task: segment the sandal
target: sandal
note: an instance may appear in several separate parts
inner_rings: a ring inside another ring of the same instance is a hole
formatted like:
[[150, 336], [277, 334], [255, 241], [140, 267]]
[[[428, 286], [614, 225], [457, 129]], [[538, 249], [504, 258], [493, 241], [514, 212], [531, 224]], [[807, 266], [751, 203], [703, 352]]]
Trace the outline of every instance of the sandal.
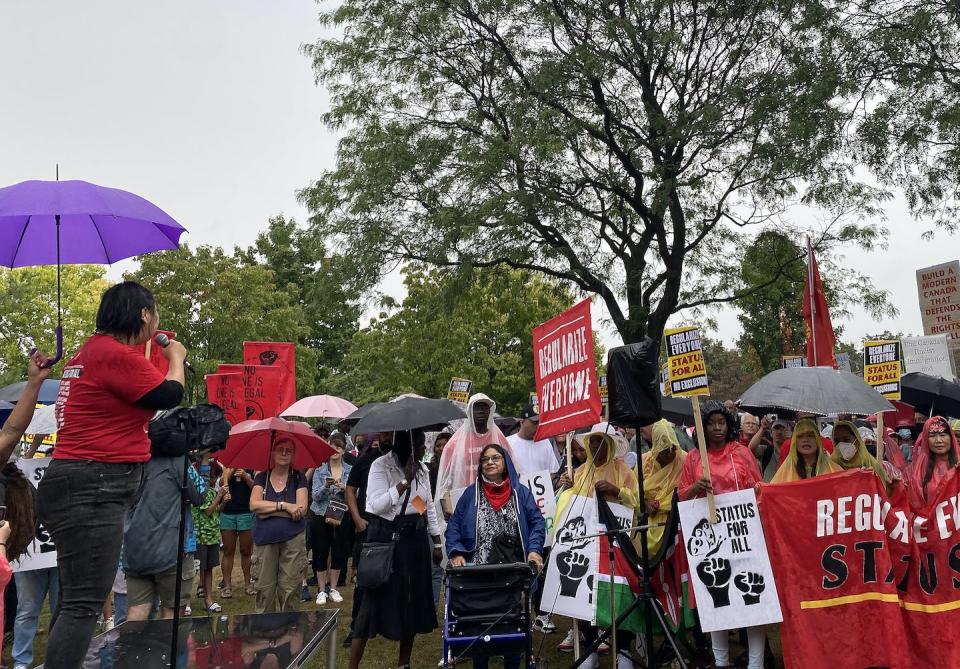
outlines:
[[224, 588], [221, 592], [221, 598], [225, 599], [229, 599], [232, 598], [232, 590], [229, 588]]
[[218, 603], [214, 602], [214, 603], [207, 607], [207, 611], [213, 613], [217, 613], [222, 612], [222, 606]]
[[256, 589], [253, 585], [249, 585], [245, 590], [246, 594], [251, 596], [256, 595]]

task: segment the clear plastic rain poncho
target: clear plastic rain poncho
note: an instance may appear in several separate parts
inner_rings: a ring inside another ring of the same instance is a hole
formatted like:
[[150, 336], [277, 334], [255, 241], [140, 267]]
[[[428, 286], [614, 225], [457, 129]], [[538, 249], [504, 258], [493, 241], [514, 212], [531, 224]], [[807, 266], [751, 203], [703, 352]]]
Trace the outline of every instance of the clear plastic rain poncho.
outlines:
[[[490, 444], [501, 445], [512, 458], [512, 451], [506, 438], [494, 422], [496, 403], [485, 395], [479, 393], [470, 397], [467, 406], [467, 418], [456, 431], [444, 447], [440, 460], [435, 497], [447, 511], [452, 512], [463, 490], [475, 483], [477, 474], [480, 454], [483, 448]], [[486, 421], [486, 431], [482, 433], [477, 431], [474, 419], [475, 406], [483, 402], [489, 406], [489, 415]], [[443, 499], [449, 492], [449, 507]]]

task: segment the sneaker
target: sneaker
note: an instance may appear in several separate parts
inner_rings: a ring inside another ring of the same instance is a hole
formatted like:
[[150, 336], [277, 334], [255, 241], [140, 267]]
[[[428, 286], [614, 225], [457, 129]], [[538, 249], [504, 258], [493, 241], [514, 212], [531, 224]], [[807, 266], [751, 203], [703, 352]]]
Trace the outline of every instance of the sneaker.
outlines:
[[104, 631], [107, 632], [112, 630], [115, 626], [115, 619], [112, 615], [104, 621]]
[[605, 655], [609, 654], [610, 650], [610, 646], [605, 642], [602, 642], [599, 646], [597, 651], [599, 655]]
[[307, 585], [310, 586], [316, 587], [318, 585], [318, 581], [316, 575], [309, 577], [307, 581]]
[[19, 665], [14, 665], [13, 669], [28, 669], [30, 668], [26, 665], [18, 664]]
[[551, 634], [556, 630], [556, 626], [552, 622], [548, 614], [543, 614], [536, 617], [533, 626], [533, 630], [546, 634]]
[[[319, 606], [327, 605], [327, 595], [325, 591], [320, 591], [317, 596], [315, 603]], [[342, 597], [341, 600], [342, 602]]]
[[204, 599], [205, 597], [205, 590], [203, 586], [202, 585], [197, 588], [197, 598], [200, 599]]
[[563, 640], [558, 644], [557, 649], [558, 651], [566, 653], [573, 652], [574, 648], [574, 630], [570, 629], [567, 633]]
[[192, 610], [190, 606], [191, 605], [187, 605], [184, 610], [184, 615], [187, 616], [191, 616], [192, 614]]
[[335, 603], [342, 603], [343, 599], [342, 595], [335, 589], [331, 589], [328, 594], [330, 600]]
[[593, 653], [585, 659], [581, 665], [581, 669], [599, 669], [599, 658], [597, 653]]
[[633, 660], [627, 655], [618, 652], [617, 657], [616, 669], [636, 669]]
[[[300, 600], [304, 602], [309, 602], [312, 598], [308, 587], [306, 586], [302, 586]], [[317, 599], [318, 603], [319, 603], [319, 598]]]

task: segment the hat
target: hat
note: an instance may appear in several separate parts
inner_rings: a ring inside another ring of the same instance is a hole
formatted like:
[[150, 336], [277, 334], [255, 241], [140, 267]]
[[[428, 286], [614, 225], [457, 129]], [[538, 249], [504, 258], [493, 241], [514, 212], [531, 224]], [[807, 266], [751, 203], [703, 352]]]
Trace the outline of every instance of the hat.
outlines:
[[539, 422], [539, 416], [532, 404], [528, 404], [521, 413], [520, 416], [521, 420], [529, 420], [535, 422]]
[[772, 426], [773, 427], [780, 427], [789, 428], [790, 424], [787, 420], [783, 419], [779, 419], [775, 421], [774, 422]]

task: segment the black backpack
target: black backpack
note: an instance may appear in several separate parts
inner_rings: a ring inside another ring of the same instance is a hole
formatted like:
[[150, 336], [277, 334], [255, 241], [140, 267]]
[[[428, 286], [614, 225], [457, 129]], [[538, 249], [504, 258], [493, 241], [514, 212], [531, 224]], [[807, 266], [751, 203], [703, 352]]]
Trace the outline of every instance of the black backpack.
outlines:
[[203, 451], [212, 452], [224, 449], [232, 425], [225, 419], [223, 409], [216, 405], [200, 404], [192, 407], [179, 407], [161, 412], [150, 422], [148, 432], [151, 443], [151, 455], [165, 457], [182, 456], [189, 452]]

